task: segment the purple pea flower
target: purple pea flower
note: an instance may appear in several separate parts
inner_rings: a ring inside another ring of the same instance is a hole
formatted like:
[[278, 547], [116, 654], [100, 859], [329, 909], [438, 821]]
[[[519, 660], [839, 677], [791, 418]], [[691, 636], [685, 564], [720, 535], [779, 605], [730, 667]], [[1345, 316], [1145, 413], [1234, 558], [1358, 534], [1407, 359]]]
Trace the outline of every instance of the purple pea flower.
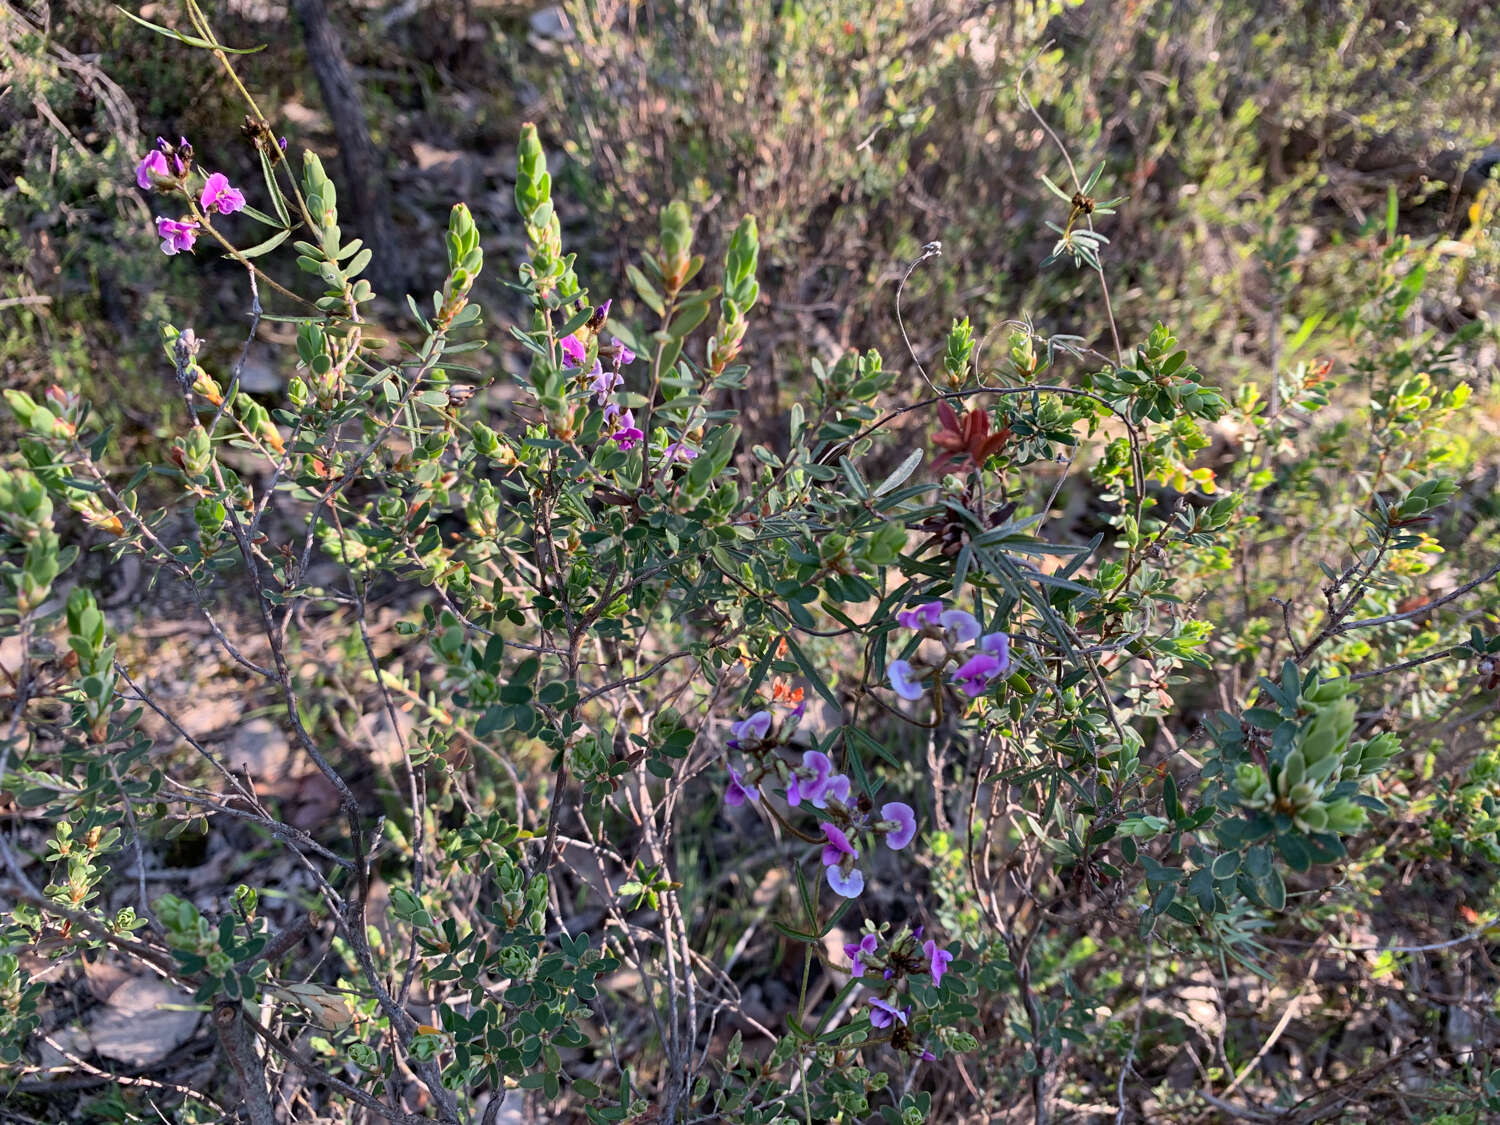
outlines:
[[821, 858], [825, 866], [829, 885], [835, 892], [847, 898], [857, 897], [864, 888], [864, 878], [862, 872], [852, 864], [859, 858], [859, 854], [843, 831], [831, 823], [825, 822], [819, 826], [828, 842], [824, 845]]
[[618, 428], [610, 435], [622, 450], [629, 450], [644, 439], [644, 434], [635, 424], [632, 411], [627, 409], [618, 414]]
[[199, 224], [195, 221], [181, 221], [156, 217], [157, 236], [162, 239], [161, 248], [166, 255], [174, 255], [183, 250], [191, 251], [195, 243]]
[[991, 633], [980, 638], [978, 645], [980, 651], [993, 656], [1002, 663], [1002, 671], [1009, 669], [1011, 663], [1009, 639], [1005, 633]]
[[827, 807], [827, 801], [831, 798], [844, 805], [848, 806], [851, 790], [851, 784], [847, 775], [839, 774], [828, 779], [825, 789], [819, 796], [811, 799], [812, 803], [816, 808], [823, 809]]
[[978, 638], [983, 630], [975, 616], [963, 610], [954, 609], [942, 612], [938, 621], [944, 628], [946, 637], [952, 647], [966, 644]]
[[824, 796], [829, 786], [833, 768], [830, 759], [822, 752], [809, 750], [804, 752], [800, 771], [794, 771], [788, 783], [787, 802], [796, 807], [804, 798], [819, 808], [825, 808]]
[[635, 353], [617, 337], [612, 337], [611, 341], [616, 353], [618, 365], [623, 366], [633, 363], [637, 358]]
[[923, 945], [923, 950], [929, 959], [930, 967], [930, 974], [934, 985], [940, 985], [942, 977], [953, 959], [953, 954], [938, 947], [934, 940], [928, 939]]
[[596, 402], [602, 406], [607, 402], [609, 394], [623, 385], [624, 379], [618, 372], [605, 370], [597, 360], [590, 377], [590, 391], [596, 395]]
[[875, 953], [878, 946], [878, 940], [876, 934], [865, 934], [858, 943], [845, 943], [844, 948], [845, 954], [851, 958], [851, 972], [853, 977], [858, 978], [864, 975], [865, 967], [861, 958]]
[[899, 612], [897, 616], [898, 624], [905, 628], [920, 630], [938, 624], [940, 615], [942, 611], [942, 604], [939, 600], [915, 606], [911, 609]]
[[909, 1009], [901, 1009], [878, 997], [870, 997], [869, 1002], [871, 1007], [870, 1018], [871, 1027], [882, 1028], [890, 1027], [895, 1020], [899, 1020], [901, 1024], [906, 1025], [908, 1021], [908, 1015]]
[[246, 201], [242, 192], [232, 187], [224, 173], [216, 172], [208, 176], [200, 198], [200, 205], [205, 212], [216, 212], [227, 215], [243, 208]]
[[663, 451], [663, 457], [666, 462], [672, 462], [676, 461], [689, 462], [697, 458], [700, 452], [680, 441], [675, 441], [668, 444]]
[[758, 802], [759, 798], [758, 788], [746, 782], [745, 778], [733, 767], [729, 766], [730, 782], [726, 789], [724, 797], [724, 804], [733, 807], [741, 806], [748, 801], [754, 803]]
[[982, 694], [992, 680], [996, 678], [1005, 671], [1006, 665], [1002, 660], [988, 653], [981, 652], [973, 656], [955, 671], [953, 683], [972, 698]]
[[827, 822], [822, 822], [820, 828], [828, 842], [824, 846], [822, 852], [822, 861], [825, 866], [836, 866], [843, 863], [845, 859], [857, 860], [860, 854], [852, 845], [844, 832], [834, 824]]
[[865, 884], [863, 873], [857, 868], [851, 868], [847, 875], [841, 868], [831, 867], [826, 870], [829, 885], [834, 891], [843, 897], [852, 899], [858, 897], [863, 891]]
[[952, 683], [972, 699], [984, 693], [990, 681], [1005, 671], [1005, 665], [996, 657], [987, 653], [982, 652], [974, 655], [955, 671]]
[[882, 805], [880, 826], [884, 828], [886, 845], [894, 850], [901, 850], [911, 842], [916, 832], [916, 823], [914, 810], [904, 802], [891, 802]]
[[892, 688], [898, 696], [909, 701], [914, 701], [922, 698], [925, 692], [921, 683], [915, 679], [912, 665], [906, 660], [899, 659], [888, 662], [887, 675]]
[[772, 714], [768, 711], [762, 710], [754, 713], [745, 719], [731, 725], [730, 729], [736, 746], [740, 743], [747, 740], [759, 742], [767, 737], [772, 721]]

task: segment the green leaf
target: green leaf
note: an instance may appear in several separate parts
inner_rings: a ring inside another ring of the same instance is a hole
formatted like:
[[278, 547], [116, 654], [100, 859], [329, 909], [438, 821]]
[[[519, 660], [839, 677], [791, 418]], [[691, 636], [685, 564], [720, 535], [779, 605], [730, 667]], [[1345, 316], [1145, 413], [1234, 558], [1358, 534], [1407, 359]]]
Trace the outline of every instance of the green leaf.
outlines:
[[231, 54], [247, 54], [256, 53], [265, 49], [265, 44], [252, 48], [238, 49], [207, 41], [195, 36], [191, 36], [146, 20], [117, 5], [117, 10], [138, 24], [166, 37], [179, 41], [187, 45], [206, 49], [222, 51]]
[[282, 229], [268, 239], [248, 249], [239, 252], [239, 257], [245, 259], [252, 259], [267, 253], [281, 245], [293, 232], [289, 229]]
[[905, 482], [922, 462], [925, 452], [919, 448], [913, 450], [892, 473], [887, 476], [873, 491], [873, 495], [877, 497], [881, 496]]
[[643, 302], [659, 316], [664, 315], [665, 304], [662, 296], [640, 270], [635, 265], [626, 265], [626, 275]]

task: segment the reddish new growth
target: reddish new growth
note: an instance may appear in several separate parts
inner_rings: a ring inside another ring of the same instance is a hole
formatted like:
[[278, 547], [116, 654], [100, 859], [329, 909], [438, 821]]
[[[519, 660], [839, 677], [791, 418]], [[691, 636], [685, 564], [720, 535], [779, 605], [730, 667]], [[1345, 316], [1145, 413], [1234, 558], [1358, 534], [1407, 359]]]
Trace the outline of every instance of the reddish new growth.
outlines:
[[950, 462], [959, 463], [966, 456], [972, 460], [976, 468], [982, 468], [988, 459], [1003, 448], [1012, 433], [1007, 426], [991, 434], [991, 422], [988, 412], [982, 409], [969, 410], [961, 416], [945, 401], [937, 404], [942, 428], [933, 435], [933, 443], [944, 451], [935, 461], [934, 468], [940, 471]]

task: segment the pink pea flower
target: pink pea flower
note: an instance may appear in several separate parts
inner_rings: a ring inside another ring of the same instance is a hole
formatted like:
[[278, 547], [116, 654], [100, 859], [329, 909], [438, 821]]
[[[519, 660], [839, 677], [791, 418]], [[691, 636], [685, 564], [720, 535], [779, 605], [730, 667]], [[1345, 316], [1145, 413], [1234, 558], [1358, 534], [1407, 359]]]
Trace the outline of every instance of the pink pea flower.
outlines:
[[828, 788], [833, 769], [830, 759], [820, 751], [804, 751], [801, 770], [794, 770], [789, 780], [787, 792], [787, 802], [796, 807], [804, 798], [819, 808], [825, 808], [824, 796]]
[[974, 655], [955, 671], [952, 682], [965, 694], [971, 698], [976, 698], [984, 692], [991, 681], [1005, 670], [1005, 665], [996, 657], [987, 653], [982, 652]]
[[154, 149], [147, 153], [138, 166], [136, 176], [137, 183], [140, 188], [150, 190], [158, 181], [169, 181], [173, 178], [168, 163], [166, 155], [160, 150]]
[[914, 701], [922, 698], [924, 694], [924, 687], [914, 676], [912, 665], [906, 660], [897, 659], [889, 662], [887, 668], [887, 675], [892, 688], [898, 696], [909, 701]]
[[196, 240], [199, 224], [195, 221], [181, 221], [157, 217], [156, 222], [158, 237], [162, 239], [161, 248], [166, 255], [174, 255], [183, 250], [191, 251]]
[[242, 209], [245, 205], [245, 198], [242, 192], [232, 187], [224, 173], [216, 172], [208, 176], [200, 198], [200, 205], [205, 212], [216, 212], [227, 215]]
[[938, 947], [934, 940], [929, 939], [923, 943], [923, 950], [929, 959], [931, 977], [934, 985], [940, 985], [941, 979], [954, 957], [952, 953]]
[[758, 787], [746, 782], [745, 778], [733, 767], [729, 766], [730, 782], [726, 789], [724, 797], [724, 804], [733, 807], [741, 806], [747, 802], [756, 803], [759, 799]]
[[942, 604], [939, 600], [915, 606], [911, 609], [899, 612], [897, 616], [897, 621], [902, 627], [919, 630], [928, 627], [937, 625], [942, 611]]
[[643, 431], [635, 426], [633, 414], [630, 410], [623, 410], [618, 417], [619, 426], [611, 436], [622, 450], [629, 450], [644, 439]]
[[881, 806], [881, 822], [875, 827], [885, 832], [885, 844], [894, 850], [900, 850], [906, 847], [914, 837], [916, 832], [916, 823], [914, 810], [904, 802], [890, 802]]
[[939, 623], [943, 626], [946, 638], [952, 647], [966, 644], [978, 638], [982, 632], [982, 628], [974, 616], [962, 610], [952, 609], [940, 614]]
[[185, 176], [187, 169], [186, 161], [192, 159], [192, 148], [185, 138], [180, 138], [178, 145], [173, 146], [160, 136], [156, 140], [156, 148], [146, 154], [138, 166], [136, 176], [138, 186], [148, 190], [154, 187], [165, 190], [176, 185]]
[[878, 940], [876, 934], [865, 934], [858, 943], [845, 943], [844, 948], [845, 955], [851, 957], [851, 974], [856, 978], [864, 976], [865, 968], [861, 958], [875, 953], [878, 947]]
[[870, 1020], [871, 1026], [877, 1028], [889, 1028], [896, 1019], [905, 1026], [908, 1022], [909, 1009], [901, 1009], [878, 997], [871, 997], [869, 1001], [871, 1007]]

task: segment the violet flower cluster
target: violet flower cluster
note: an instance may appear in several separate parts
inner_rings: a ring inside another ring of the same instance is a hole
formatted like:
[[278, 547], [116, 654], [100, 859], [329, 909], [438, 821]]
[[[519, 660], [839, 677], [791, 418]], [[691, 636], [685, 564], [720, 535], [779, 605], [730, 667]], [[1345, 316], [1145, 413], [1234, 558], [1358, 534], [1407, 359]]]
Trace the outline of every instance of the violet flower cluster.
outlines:
[[[155, 147], [142, 158], [136, 169], [136, 182], [141, 189], [170, 194], [188, 194], [187, 182], [191, 172], [193, 148], [184, 137], [175, 145], [158, 136]], [[223, 172], [215, 172], [206, 176], [204, 185], [198, 197], [199, 210], [205, 215], [235, 213], [246, 206], [244, 193], [232, 186]], [[185, 217], [175, 219], [156, 216], [155, 221], [162, 251], [169, 255], [192, 250], [202, 224], [197, 218]]]
[[[612, 336], [608, 344], [599, 344], [595, 350], [593, 364], [585, 374], [584, 368], [589, 358], [589, 341], [597, 337], [608, 316], [611, 299], [596, 308], [586, 325], [560, 342], [565, 370], [583, 378], [597, 405], [602, 407], [608, 437], [623, 450], [633, 449], [646, 439], [644, 432], [636, 423], [633, 413], [611, 397], [624, 386], [622, 368], [634, 362], [638, 357], [621, 339]], [[685, 462], [694, 460], [700, 452], [679, 440], [666, 445], [662, 452], [662, 462]]]
[[1006, 674], [1012, 664], [1008, 636], [1001, 632], [985, 634], [979, 621], [970, 613], [957, 609], [945, 609], [941, 601], [931, 601], [898, 613], [897, 623], [941, 644], [941, 656], [935, 659], [891, 660], [886, 669], [888, 682], [898, 696], [909, 701], [921, 700], [928, 690], [927, 679], [937, 680], [950, 663], [956, 665], [948, 682], [972, 700], [984, 694], [991, 684]]
[[589, 358], [589, 341], [595, 338], [607, 319], [611, 302], [607, 300], [595, 309], [587, 324], [560, 342], [565, 371], [570, 371], [584, 379], [597, 404], [602, 407], [608, 435], [622, 450], [632, 449], [644, 439], [644, 433], [636, 424], [632, 411], [623, 407], [610, 397], [625, 384], [621, 369], [637, 360], [635, 353], [617, 337], [611, 337], [608, 344], [601, 344], [595, 348], [592, 367], [584, 371]]
[[[910, 1025], [911, 1004], [902, 1004], [898, 986], [904, 977], [925, 974], [929, 976], [934, 986], [939, 986], [954, 956], [931, 939], [922, 940], [923, 928], [919, 927], [888, 942], [881, 942], [885, 926], [876, 929], [872, 923], [867, 923], [867, 929], [858, 942], [844, 944], [844, 952], [850, 959], [851, 975], [876, 994], [867, 1000], [871, 1026], [878, 1029], [890, 1028], [898, 1024], [904, 1028]], [[931, 1053], [923, 1050], [922, 1057], [932, 1059]]]
[[743, 773], [731, 764], [723, 803], [732, 808], [763, 800], [762, 785], [769, 781], [784, 785], [784, 799], [790, 807], [806, 806], [818, 813], [822, 843], [820, 856], [830, 888], [847, 899], [861, 895], [866, 877], [858, 865], [865, 833], [878, 838], [893, 851], [903, 849], [913, 840], [917, 828], [914, 810], [904, 802], [885, 802], [875, 816], [873, 804], [865, 795], [854, 796], [848, 775], [837, 772], [829, 756], [818, 750], [804, 750], [797, 765], [777, 752], [788, 744], [805, 710], [805, 701], [778, 718], [771, 710], [760, 710], [732, 725], [728, 749], [738, 752], [748, 763]]

